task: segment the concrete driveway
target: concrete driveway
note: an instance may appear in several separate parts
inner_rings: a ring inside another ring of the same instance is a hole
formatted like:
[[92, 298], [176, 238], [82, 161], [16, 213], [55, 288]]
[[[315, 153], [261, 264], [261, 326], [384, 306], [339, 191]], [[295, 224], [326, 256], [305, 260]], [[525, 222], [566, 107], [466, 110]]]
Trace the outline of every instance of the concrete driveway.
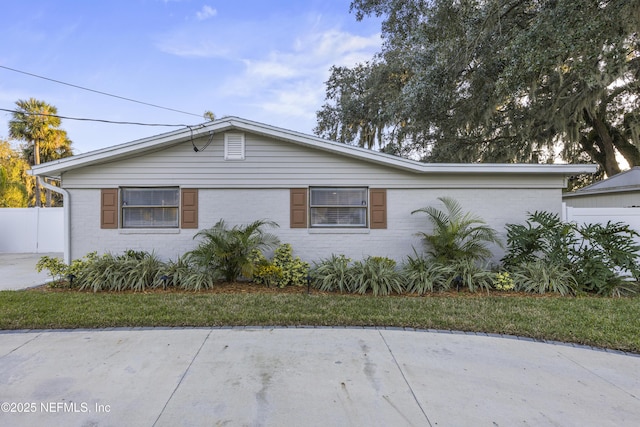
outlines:
[[553, 344], [478, 335], [379, 329], [333, 328], [239, 328], [135, 329], [0, 332], [0, 425], [15, 426], [56, 425], [63, 426], [485, 426], [637, 426], [640, 419], [640, 357]]
[[37, 262], [43, 256], [58, 257], [62, 258], [64, 254], [58, 253], [22, 254], [0, 253], [0, 290], [18, 290], [41, 285], [52, 280], [46, 271], [38, 273], [35, 268]]

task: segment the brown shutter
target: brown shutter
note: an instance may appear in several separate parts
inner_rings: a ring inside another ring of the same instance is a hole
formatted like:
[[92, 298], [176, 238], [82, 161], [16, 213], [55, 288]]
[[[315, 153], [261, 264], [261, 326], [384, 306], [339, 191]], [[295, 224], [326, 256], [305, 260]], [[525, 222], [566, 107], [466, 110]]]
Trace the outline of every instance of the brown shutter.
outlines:
[[290, 191], [290, 228], [307, 228], [307, 188], [292, 188]]
[[198, 228], [198, 189], [181, 189], [181, 228], [190, 229]]
[[386, 229], [387, 227], [386, 189], [370, 189], [370, 229]]
[[101, 229], [118, 229], [118, 189], [101, 189]]

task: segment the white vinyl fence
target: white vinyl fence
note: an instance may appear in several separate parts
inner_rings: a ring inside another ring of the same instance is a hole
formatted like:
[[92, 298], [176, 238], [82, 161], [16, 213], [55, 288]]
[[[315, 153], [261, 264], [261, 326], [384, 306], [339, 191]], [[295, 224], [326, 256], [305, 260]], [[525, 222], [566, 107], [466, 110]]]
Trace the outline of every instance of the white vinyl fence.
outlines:
[[64, 221], [63, 208], [0, 208], [0, 253], [37, 253], [64, 252]]
[[[563, 221], [568, 222], [574, 222], [580, 224], [592, 224], [594, 223], [605, 224], [609, 221], [614, 222], [622, 222], [629, 225], [636, 232], [640, 233], [640, 208], [580, 208], [568, 207], [563, 202]], [[639, 244], [640, 239], [637, 239]]]

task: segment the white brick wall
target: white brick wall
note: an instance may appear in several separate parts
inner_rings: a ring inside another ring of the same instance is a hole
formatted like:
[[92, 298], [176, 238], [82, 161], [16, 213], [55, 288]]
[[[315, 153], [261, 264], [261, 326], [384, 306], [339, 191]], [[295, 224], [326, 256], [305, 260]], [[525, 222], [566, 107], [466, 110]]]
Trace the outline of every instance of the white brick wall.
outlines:
[[[453, 197], [460, 202], [465, 211], [470, 211], [482, 218], [504, 235], [504, 225], [508, 223], [522, 223], [530, 211], [543, 210], [559, 213], [561, 208], [561, 189], [407, 189], [387, 189], [388, 219], [388, 230], [321, 231], [289, 228], [289, 189], [200, 189], [199, 194], [199, 225], [201, 229], [210, 227], [222, 218], [230, 225], [245, 224], [258, 219], [268, 219], [276, 222], [281, 226], [273, 231], [284, 242], [291, 243], [295, 254], [310, 262], [328, 257], [332, 254], [344, 254], [354, 259], [360, 259], [367, 256], [386, 256], [401, 262], [405, 256], [413, 253], [413, 247], [420, 251], [423, 247], [415, 232], [427, 231], [428, 223], [424, 214], [411, 215], [411, 211], [430, 205], [443, 208], [436, 198], [443, 196]], [[175, 259], [198, 244], [193, 238], [197, 230], [174, 230], [169, 234], [148, 231], [132, 234], [124, 230], [100, 230], [100, 189], [75, 189], [71, 192], [72, 230], [72, 258], [78, 258], [91, 251], [118, 253], [128, 249], [153, 251], [164, 259]], [[494, 259], [498, 260], [503, 253], [497, 248]]]

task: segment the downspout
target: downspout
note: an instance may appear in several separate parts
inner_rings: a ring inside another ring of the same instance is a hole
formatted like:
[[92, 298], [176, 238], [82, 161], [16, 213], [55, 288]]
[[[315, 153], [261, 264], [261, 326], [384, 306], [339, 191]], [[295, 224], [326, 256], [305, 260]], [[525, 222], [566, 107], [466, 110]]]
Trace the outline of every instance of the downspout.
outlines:
[[63, 197], [64, 232], [64, 261], [67, 265], [71, 265], [71, 244], [70, 233], [71, 229], [70, 206], [70, 196], [69, 192], [62, 188], [54, 186], [46, 182], [41, 176], [37, 176], [38, 182], [45, 188], [62, 195]]

